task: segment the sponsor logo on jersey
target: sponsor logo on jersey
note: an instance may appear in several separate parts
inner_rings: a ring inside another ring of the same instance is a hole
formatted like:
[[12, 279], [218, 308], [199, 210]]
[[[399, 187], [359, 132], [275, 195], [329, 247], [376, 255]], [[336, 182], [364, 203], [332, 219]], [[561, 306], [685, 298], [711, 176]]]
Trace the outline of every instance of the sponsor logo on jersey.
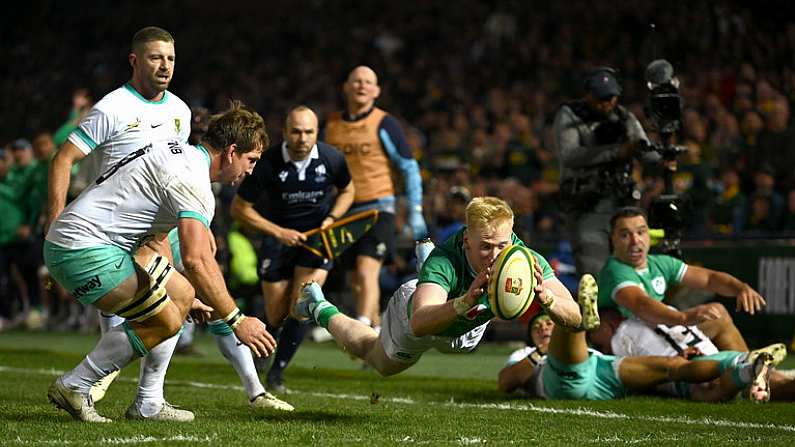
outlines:
[[651, 282], [652, 287], [655, 292], [660, 295], [664, 293], [666, 289], [666, 284], [665, 280], [662, 276], [658, 276], [658, 277], [653, 278]]
[[101, 280], [98, 275], [97, 275], [92, 278], [82, 285], [77, 287], [71, 292], [74, 298], [78, 299], [84, 296], [88, 293], [102, 286]]
[[136, 118], [135, 121], [131, 122], [132, 123], [127, 124], [125, 131], [129, 131], [131, 130], [138, 129], [140, 126], [141, 122], [140, 118]]
[[284, 192], [282, 194], [282, 198], [287, 204], [291, 205], [299, 203], [317, 203], [320, 198], [324, 195], [324, 191], [297, 191], [292, 193]]

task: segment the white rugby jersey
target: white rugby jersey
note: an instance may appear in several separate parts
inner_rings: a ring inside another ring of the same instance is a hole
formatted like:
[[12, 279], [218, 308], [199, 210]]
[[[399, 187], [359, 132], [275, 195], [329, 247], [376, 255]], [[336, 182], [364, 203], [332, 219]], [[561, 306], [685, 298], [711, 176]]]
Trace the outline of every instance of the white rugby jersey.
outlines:
[[46, 237], [48, 241], [65, 248], [78, 249], [110, 244], [131, 252], [155, 234], [166, 233], [175, 227], [179, 218], [196, 218], [208, 226], [215, 212], [215, 202], [209, 175], [210, 157], [205, 147], [184, 145], [176, 141], [160, 141], [140, 147], [103, 172], [79, 197], [69, 204], [51, 227]]
[[190, 133], [191, 115], [189, 107], [177, 96], [165, 90], [161, 101], [151, 101], [144, 99], [129, 83], [109, 93], [98, 102], [81, 121], [78, 126], [67, 139], [88, 156], [81, 163], [81, 169], [87, 169], [89, 181], [93, 181], [96, 177], [128, 154], [154, 141], [175, 140], [187, 144]]

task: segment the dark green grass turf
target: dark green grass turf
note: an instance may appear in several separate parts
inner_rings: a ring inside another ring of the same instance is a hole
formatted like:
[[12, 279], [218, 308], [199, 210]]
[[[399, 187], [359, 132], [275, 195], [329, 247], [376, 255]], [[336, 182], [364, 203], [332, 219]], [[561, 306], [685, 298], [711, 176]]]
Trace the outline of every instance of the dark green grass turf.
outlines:
[[[227, 365], [208, 336], [200, 336], [198, 346], [207, 355], [199, 358], [176, 357], [168, 373], [166, 391], [169, 401], [194, 411], [198, 419], [191, 424], [126, 422], [122, 415], [134, 396], [138, 367], [134, 364], [124, 370], [97, 409], [116, 421], [109, 426], [74, 423], [64, 411], [57, 411], [46, 401], [46, 389], [58, 372], [73, 367], [95, 343], [95, 335], [27, 333], [0, 333], [0, 445], [250, 445], [531, 445], [608, 445], [625, 444], [658, 445], [720, 445], [757, 443], [795, 446], [795, 404], [756, 405], [742, 401], [725, 404], [702, 404], [666, 399], [636, 397], [614, 402], [543, 402], [503, 396], [495, 391], [496, 376], [511, 348], [504, 346], [485, 345], [475, 354], [454, 356], [428, 353], [414, 369], [385, 380], [370, 371], [364, 371], [332, 344], [305, 343], [286, 376], [286, 384], [293, 392], [283, 397], [297, 407], [295, 414], [254, 414], [247, 408], [245, 396], [231, 367]], [[795, 367], [795, 361], [788, 360], [784, 367]]]

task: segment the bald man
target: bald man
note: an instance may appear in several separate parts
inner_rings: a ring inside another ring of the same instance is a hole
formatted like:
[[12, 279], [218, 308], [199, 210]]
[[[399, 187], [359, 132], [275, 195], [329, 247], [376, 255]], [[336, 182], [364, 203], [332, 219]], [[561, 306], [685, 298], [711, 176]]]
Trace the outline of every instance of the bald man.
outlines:
[[[245, 225], [265, 235], [259, 254], [259, 272], [265, 304], [266, 320], [269, 329], [280, 328], [298, 297], [300, 286], [309, 281], [325, 282], [333, 263], [311, 253], [299, 245], [307, 239], [302, 233], [313, 228], [330, 226], [347, 212], [354, 198], [354, 186], [344, 157], [336, 148], [318, 141], [318, 119], [314, 112], [306, 106], [298, 106], [289, 111], [286, 118], [283, 135], [284, 141], [267, 149], [251, 176], [242, 183], [231, 205], [231, 215]], [[280, 343], [274, 361], [274, 377], [268, 377], [269, 390], [280, 391], [281, 374], [303, 338], [302, 334], [291, 336], [290, 343]], [[292, 321], [290, 331], [302, 331], [301, 327]]]
[[355, 285], [358, 319], [368, 325], [378, 326], [380, 293], [378, 278], [381, 265], [393, 249], [396, 232], [394, 219], [396, 186], [391, 175], [393, 167], [402, 174], [405, 193], [408, 203], [408, 222], [415, 240], [420, 240], [426, 236], [427, 230], [422, 211], [422, 185], [418, 164], [397, 119], [375, 105], [375, 100], [381, 95], [376, 73], [370, 67], [358, 66], [352, 70], [343, 86], [343, 90], [346, 101], [346, 110], [330, 115], [324, 130], [325, 141], [343, 152], [351, 172], [356, 191], [351, 213], [374, 209], [380, 210], [378, 223], [347, 252], [355, 257]]

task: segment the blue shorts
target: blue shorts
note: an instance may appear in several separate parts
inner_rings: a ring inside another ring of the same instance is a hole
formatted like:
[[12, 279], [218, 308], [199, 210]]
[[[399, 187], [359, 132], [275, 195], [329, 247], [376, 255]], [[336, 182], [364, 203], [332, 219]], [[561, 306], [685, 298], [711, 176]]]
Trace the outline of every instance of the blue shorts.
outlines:
[[104, 245], [81, 249], [70, 249], [45, 241], [43, 253], [45, 263], [52, 277], [79, 301], [84, 304], [91, 304], [98, 300], [114, 289], [126, 279], [135, 274], [134, 260], [131, 254], [114, 245]]
[[395, 248], [396, 230], [395, 215], [392, 213], [380, 211], [374, 226], [355, 242], [343, 255], [346, 259], [346, 262], [353, 262], [355, 266], [355, 258], [360, 255], [370, 257], [382, 261], [391, 259]]
[[547, 354], [547, 360], [543, 372], [543, 379], [544, 391], [548, 398], [553, 399], [600, 400], [610, 400], [623, 397], [627, 394], [624, 386], [617, 375], [618, 362], [623, 358], [590, 352], [588, 360], [575, 364], [567, 364], [558, 360], [551, 354]]
[[294, 277], [294, 269], [298, 266], [307, 268], [329, 270], [333, 267], [333, 262], [320, 257], [314, 254], [302, 247], [289, 247], [282, 244], [274, 237], [264, 237], [259, 252], [259, 276], [262, 281], [269, 282], [275, 282], [290, 279]]

